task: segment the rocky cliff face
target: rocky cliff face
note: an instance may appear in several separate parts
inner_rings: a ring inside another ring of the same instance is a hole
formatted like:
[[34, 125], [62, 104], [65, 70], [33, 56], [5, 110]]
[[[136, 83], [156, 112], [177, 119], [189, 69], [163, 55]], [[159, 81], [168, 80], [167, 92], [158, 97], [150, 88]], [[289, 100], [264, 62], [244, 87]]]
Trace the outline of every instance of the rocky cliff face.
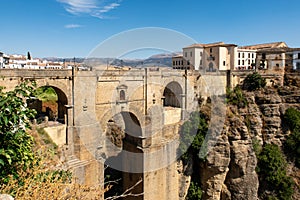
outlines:
[[[255, 200], [259, 199], [258, 191], [259, 187], [258, 176], [256, 172], [257, 159], [253, 148], [253, 144], [260, 145], [272, 143], [281, 146], [285, 140], [287, 133], [285, 125], [281, 119], [287, 108], [292, 107], [300, 108], [300, 91], [298, 87], [286, 87], [268, 88], [253, 92], [249, 92], [245, 93], [248, 103], [246, 108], [240, 109], [235, 106], [227, 105], [227, 111], [226, 122], [222, 133], [218, 138], [216, 145], [210, 150], [204, 162], [198, 164], [200, 169], [201, 185], [203, 192], [202, 199], [220, 200], [235, 199]], [[300, 171], [289, 162], [289, 175], [292, 176], [296, 184], [293, 199], [299, 199], [299, 177]]]
[[257, 199], [258, 183], [258, 178], [255, 170], [257, 162], [255, 154], [252, 147], [252, 141], [251, 136], [244, 122], [243, 118], [235, 107], [228, 107], [228, 116], [223, 131], [216, 144], [210, 151], [205, 162], [200, 165], [200, 174], [203, 192], [203, 199], [248, 199]]

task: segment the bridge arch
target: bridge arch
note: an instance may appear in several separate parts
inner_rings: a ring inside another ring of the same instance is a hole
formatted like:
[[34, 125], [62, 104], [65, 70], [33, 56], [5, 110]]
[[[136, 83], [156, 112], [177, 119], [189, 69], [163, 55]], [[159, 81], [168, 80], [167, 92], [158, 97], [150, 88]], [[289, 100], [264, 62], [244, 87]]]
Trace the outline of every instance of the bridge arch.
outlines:
[[71, 93], [67, 90], [67, 86], [65, 84], [61, 83], [58, 81], [51, 81], [41, 80], [37, 80], [37, 88], [41, 88], [45, 87], [48, 88], [52, 88], [55, 92], [57, 96], [56, 107], [56, 111], [51, 110], [53, 111], [51, 112], [55, 112], [55, 116], [50, 118], [56, 118], [54, 119], [62, 123], [66, 123], [65, 120], [66, 120], [67, 110], [66, 105], [69, 105], [71, 100], [69, 93]]
[[[144, 189], [143, 188], [143, 170], [144, 166], [143, 153], [140, 148], [137, 148], [143, 144], [141, 144], [142, 128], [141, 123], [138, 118], [135, 114], [129, 111], [122, 111], [115, 115], [107, 121], [107, 126], [106, 133], [110, 132], [110, 137], [118, 137], [116, 138], [112, 138], [111, 142], [120, 148], [120, 137], [115, 134], [122, 134], [122, 151], [118, 155], [112, 156], [106, 159], [105, 166], [106, 164], [105, 176], [111, 177], [115, 175], [122, 180], [119, 184], [113, 185], [112, 190], [124, 191], [136, 185], [131, 192], [134, 194], [142, 194]], [[134, 199], [143, 199], [142, 195]], [[104, 195], [109, 195], [111, 191]], [[111, 132], [116, 131], [116, 133]], [[137, 186], [136, 184], [139, 182]]]
[[163, 94], [164, 99], [163, 106], [166, 107], [171, 107], [182, 108], [182, 98], [183, 90], [180, 84], [176, 81], [172, 81], [168, 83], [164, 89]]

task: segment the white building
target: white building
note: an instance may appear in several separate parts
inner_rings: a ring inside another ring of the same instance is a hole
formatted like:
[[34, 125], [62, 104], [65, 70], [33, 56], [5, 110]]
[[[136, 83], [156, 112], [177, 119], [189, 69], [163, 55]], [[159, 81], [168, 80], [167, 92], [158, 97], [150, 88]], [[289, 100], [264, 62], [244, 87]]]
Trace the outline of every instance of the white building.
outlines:
[[203, 68], [203, 62], [204, 44], [196, 44], [183, 48], [183, 53], [184, 65], [189, 69], [197, 70], [197, 71], [202, 68]]
[[298, 49], [293, 49], [293, 70], [300, 70], [300, 48], [296, 48]]
[[1, 52], [0, 53], [0, 68], [5, 69], [3, 68], [8, 68], [9, 66], [9, 56], [8, 56], [5, 54]]
[[237, 50], [237, 64], [234, 69], [235, 70], [251, 70], [255, 69], [256, 58], [257, 50], [251, 49], [247, 49], [239, 47]]
[[0, 68], [4, 68], [5, 66], [4, 57], [4, 53], [0, 52]]

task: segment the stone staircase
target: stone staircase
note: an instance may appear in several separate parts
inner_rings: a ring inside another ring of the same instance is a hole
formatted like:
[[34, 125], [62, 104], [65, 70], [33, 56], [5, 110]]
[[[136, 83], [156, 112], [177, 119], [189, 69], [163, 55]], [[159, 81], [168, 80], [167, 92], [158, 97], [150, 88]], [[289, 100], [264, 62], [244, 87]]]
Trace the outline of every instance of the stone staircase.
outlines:
[[91, 162], [88, 160], [84, 160], [82, 161], [77, 158], [73, 155], [71, 157], [70, 155], [67, 159], [67, 162], [66, 163], [67, 169], [72, 169], [70, 170], [83, 167], [89, 164]]

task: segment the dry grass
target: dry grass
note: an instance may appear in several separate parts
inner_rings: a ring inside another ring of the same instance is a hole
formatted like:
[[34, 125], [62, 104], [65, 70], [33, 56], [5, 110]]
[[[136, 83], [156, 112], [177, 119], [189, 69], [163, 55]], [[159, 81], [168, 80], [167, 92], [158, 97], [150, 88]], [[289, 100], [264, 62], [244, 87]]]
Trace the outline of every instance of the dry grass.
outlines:
[[[5, 194], [10, 194], [16, 198], [14, 199], [23, 199], [21, 200], [34, 199], [42, 200], [45, 199], [57, 199], [61, 200], [70, 199], [102, 199], [105, 191], [109, 189], [109, 187], [105, 189], [99, 185], [94, 187], [78, 184], [74, 178], [72, 177], [70, 172], [56, 169], [56, 166], [52, 163], [50, 166], [50, 159], [46, 159], [48, 162], [41, 161], [36, 163], [33, 168], [19, 174], [19, 179], [11, 178], [8, 184], [0, 186], [0, 193]], [[49, 155], [46, 156], [49, 158]]]
[[110, 187], [105, 188], [99, 184], [95, 187], [78, 184], [76, 180], [69, 171], [63, 170], [64, 166], [60, 161], [55, 148], [50, 144], [46, 144], [36, 131], [34, 129], [31, 133], [35, 138], [36, 146], [35, 144], [34, 150], [36, 153], [36, 158], [32, 168], [28, 169], [25, 171], [19, 172], [19, 178], [17, 179], [11, 177], [9, 182], [4, 185], [0, 185], [0, 194], [11, 194], [15, 199], [28, 200], [26, 199], [45, 200], [50, 200], [83, 199], [103, 199], [104, 194]]

